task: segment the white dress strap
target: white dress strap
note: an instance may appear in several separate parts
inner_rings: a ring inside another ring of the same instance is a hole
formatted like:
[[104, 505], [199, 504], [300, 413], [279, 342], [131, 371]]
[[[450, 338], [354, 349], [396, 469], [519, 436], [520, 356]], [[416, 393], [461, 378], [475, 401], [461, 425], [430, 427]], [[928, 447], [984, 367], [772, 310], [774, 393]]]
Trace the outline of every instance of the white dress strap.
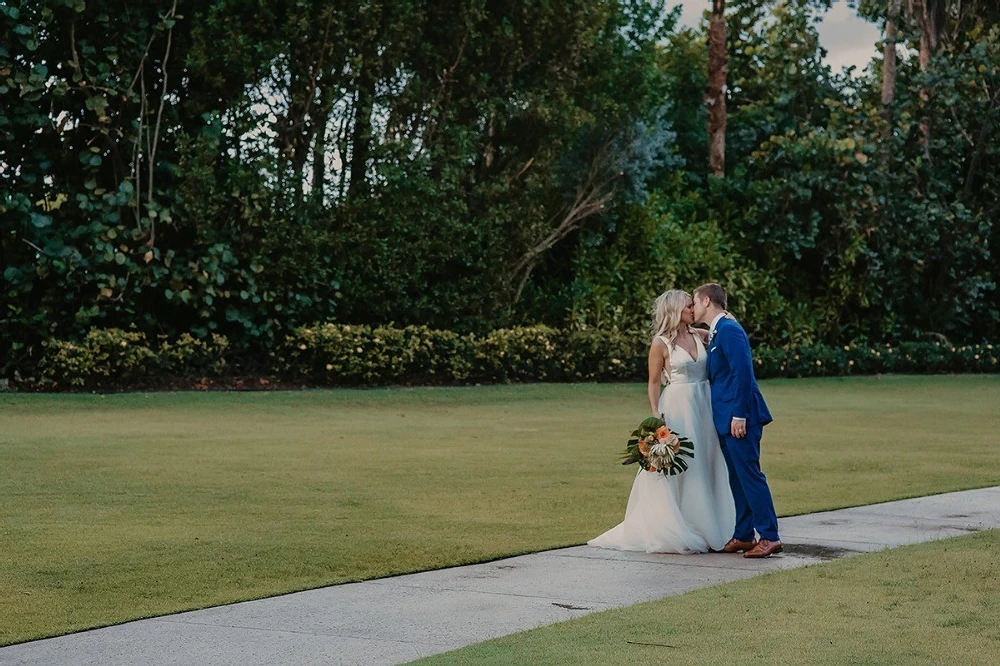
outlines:
[[655, 339], [660, 340], [666, 348], [667, 353], [664, 362], [664, 366], [661, 372], [662, 384], [669, 384], [671, 379], [671, 354], [672, 352], [670, 343], [667, 341], [666, 337], [662, 335], [658, 335]]

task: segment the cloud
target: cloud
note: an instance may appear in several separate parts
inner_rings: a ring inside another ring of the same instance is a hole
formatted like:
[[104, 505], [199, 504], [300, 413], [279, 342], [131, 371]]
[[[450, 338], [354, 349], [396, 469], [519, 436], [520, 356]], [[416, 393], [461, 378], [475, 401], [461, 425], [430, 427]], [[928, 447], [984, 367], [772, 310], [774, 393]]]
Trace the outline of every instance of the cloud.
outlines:
[[[831, 8], [817, 26], [822, 46], [827, 50], [826, 62], [836, 71], [845, 66], [856, 65], [859, 72], [863, 71], [877, 51], [875, 44], [882, 37], [878, 26], [868, 22], [858, 16], [856, 10], [850, 8], [845, 0], [834, 0]], [[711, 8], [711, 0], [682, 0], [678, 3], [682, 6], [680, 24], [686, 26], [695, 26], [699, 24], [704, 12]]]
[[868, 22], [858, 16], [855, 10], [851, 9], [844, 0], [834, 1], [830, 10], [817, 26], [822, 46], [827, 49], [827, 63], [836, 70], [843, 66], [856, 65], [859, 71], [863, 71], [877, 51], [876, 43], [881, 37], [881, 33], [877, 25]]

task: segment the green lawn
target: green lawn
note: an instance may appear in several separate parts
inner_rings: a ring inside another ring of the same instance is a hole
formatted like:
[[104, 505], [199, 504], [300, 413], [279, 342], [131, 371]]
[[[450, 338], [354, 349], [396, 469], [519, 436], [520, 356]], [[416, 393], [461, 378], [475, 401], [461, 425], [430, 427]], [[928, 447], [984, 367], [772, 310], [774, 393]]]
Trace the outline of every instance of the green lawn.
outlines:
[[812, 666], [874, 665], [923, 666], [996, 664], [1000, 648], [1000, 529], [948, 540], [875, 553], [703, 589], [658, 601], [606, 612], [494, 640], [416, 662], [421, 666], [488, 666], [532, 664], [551, 666], [601, 665], [606, 666], [805, 664]]
[[[100, 395], [1, 395], [0, 409], [0, 645], [138, 618], [336, 583], [469, 562], [582, 542], [620, 520], [634, 470], [614, 464], [629, 430], [645, 415], [644, 385], [529, 385], [483, 387], [252, 393], [188, 393]], [[1000, 401], [1000, 376], [862, 378], [765, 382], [762, 388], [778, 420], [765, 431], [764, 462], [782, 515], [1000, 483], [1000, 449], [991, 430]]]

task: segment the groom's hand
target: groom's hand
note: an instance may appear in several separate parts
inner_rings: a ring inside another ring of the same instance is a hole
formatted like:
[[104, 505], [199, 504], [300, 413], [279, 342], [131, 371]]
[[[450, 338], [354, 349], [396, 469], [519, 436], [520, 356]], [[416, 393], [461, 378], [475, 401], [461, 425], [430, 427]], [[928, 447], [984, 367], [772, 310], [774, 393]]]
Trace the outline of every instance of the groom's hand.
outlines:
[[733, 417], [731, 423], [731, 435], [736, 438], [742, 438], [746, 436], [746, 419]]

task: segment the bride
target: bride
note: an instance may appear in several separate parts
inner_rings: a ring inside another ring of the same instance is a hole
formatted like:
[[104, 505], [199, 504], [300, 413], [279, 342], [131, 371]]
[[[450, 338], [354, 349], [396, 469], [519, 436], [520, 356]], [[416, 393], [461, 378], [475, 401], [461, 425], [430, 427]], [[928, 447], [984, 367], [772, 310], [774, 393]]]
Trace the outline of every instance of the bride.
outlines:
[[589, 545], [630, 551], [690, 553], [722, 550], [732, 535], [735, 523], [735, 508], [726, 465], [712, 419], [705, 341], [708, 333], [691, 327], [695, 320], [691, 295], [679, 290], [670, 290], [657, 297], [653, 310], [653, 339], [649, 352], [648, 396], [653, 415], [664, 420], [670, 429], [690, 439], [694, 446], [694, 457], [687, 471], [671, 477], [639, 469], [631, 490], [623, 522], [590, 541]]

